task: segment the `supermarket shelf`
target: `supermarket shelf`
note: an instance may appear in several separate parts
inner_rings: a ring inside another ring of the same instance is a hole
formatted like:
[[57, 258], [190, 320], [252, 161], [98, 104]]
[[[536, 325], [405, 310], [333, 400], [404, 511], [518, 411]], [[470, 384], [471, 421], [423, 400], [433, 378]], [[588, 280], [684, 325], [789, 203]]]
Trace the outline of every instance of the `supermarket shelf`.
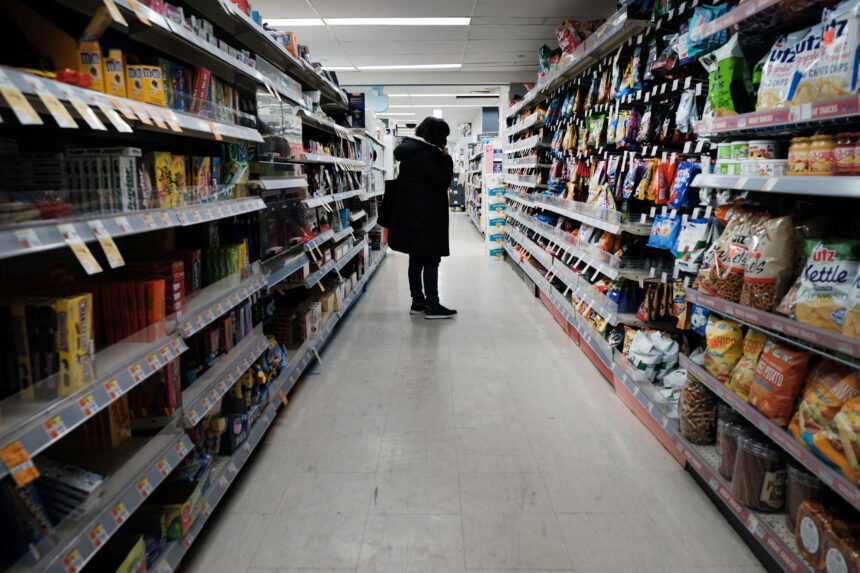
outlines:
[[367, 244], [366, 240], [362, 240], [349, 251], [346, 255], [335, 261], [330, 261], [320, 269], [305, 279], [303, 283], [306, 288], [311, 288], [320, 282], [326, 276], [333, 271], [338, 272], [364, 248]]
[[535, 177], [532, 177], [528, 180], [524, 180], [519, 178], [515, 176], [514, 176], [504, 178], [504, 183], [508, 185], [518, 186], [522, 187], [531, 188], [545, 188], [548, 187], [544, 184], [539, 184], [534, 181]]
[[283, 159], [282, 161], [288, 163], [323, 164], [332, 164], [343, 169], [351, 171], [366, 171], [368, 168], [368, 164], [362, 161], [328, 155], [308, 153], [302, 153], [301, 159]]
[[174, 227], [191, 225], [229, 217], [266, 208], [264, 203], [258, 196], [199, 205], [111, 214], [96, 214], [64, 219], [30, 221], [18, 224], [4, 226], [0, 231], [0, 259], [68, 247], [58, 226], [71, 223], [80, 238], [86, 242], [96, 242], [96, 237], [90, 225], [100, 221], [109, 236], [114, 238]]
[[744, 506], [732, 495], [731, 486], [719, 473], [716, 468], [720, 462], [714, 446], [700, 446], [694, 445], [679, 437], [677, 441], [677, 447], [694, 471], [714, 490], [724, 506], [751, 534], [784, 571], [795, 573], [815, 571], [815, 569], [799, 556], [795, 550], [794, 535], [785, 527], [785, 513], [767, 514], [759, 513]]
[[538, 163], [535, 159], [531, 158], [525, 158], [529, 160], [529, 161], [522, 163], [517, 163], [513, 160], [508, 160], [508, 164], [503, 167], [503, 170], [508, 171], [512, 171], [522, 169], [537, 169], [550, 168], [551, 164]]
[[364, 187], [359, 189], [346, 191], [326, 195], [318, 197], [313, 197], [300, 201], [307, 207], [317, 207], [334, 202], [337, 202], [356, 197], [365, 193]]
[[834, 99], [811, 103], [789, 108], [781, 108], [717, 118], [709, 122], [699, 122], [696, 130], [699, 135], [718, 139], [734, 135], [747, 134], [751, 135], [762, 134], [777, 135], [818, 130], [833, 125], [860, 121], [860, 96], [855, 94]]
[[353, 136], [351, 132], [348, 128], [339, 125], [331, 120], [308, 112], [300, 109], [297, 115], [301, 118], [303, 125], [313, 127], [336, 135], [344, 139], [354, 140]]
[[[92, 90], [41, 77], [6, 66], [0, 66], [0, 69], [22, 93], [31, 97], [31, 101], [39, 110], [43, 107], [37, 94], [46, 90], [62, 102], [82, 101], [88, 106], [92, 105], [100, 110], [104, 109], [146, 118], [152, 126], [145, 123], [135, 123], [135, 127], [159, 130], [170, 134], [203, 137], [207, 139], [228, 138], [232, 141], [246, 141], [263, 142], [262, 135], [255, 129], [237, 125], [220, 123], [206, 118], [201, 118], [187, 113], [124, 98], [111, 96]], [[129, 129], [123, 128], [123, 132], [130, 132], [134, 126], [128, 125], [123, 118], [115, 118], [126, 123]], [[108, 125], [113, 125], [113, 121], [108, 121]], [[176, 129], [170, 128], [171, 123]]]
[[523, 140], [512, 143], [505, 147], [503, 154], [511, 154], [523, 151], [539, 148], [547, 148], [550, 146], [548, 142], [543, 141], [543, 134], [537, 134]]
[[267, 278], [260, 273], [243, 280], [236, 274], [206, 287], [196, 293], [186, 301], [186, 308], [182, 314], [183, 320], [179, 327], [183, 335], [187, 338], [214, 322], [218, 318], [258, 292], [267, 286]]
[[349, 225], [340, 231], [334, 233], [332, 240], [334, 243], [338, 243], [354, 233], [354, 229]]
[[528, 118], [509, 127], [504, 134], [507, 136], [512, 136], [526, 130], [533, 129], [537, 129], [545, 125], [545, 121], [541, 114], [531, 114]]
[[184, 433], [169, 427], [152, 438], [128, 439], [120, 449], [104, 454], [105, 458], [113, 457], [108, 463], [121, 463], [106, 481], [102, 495], [92, 508], [78, 519], [65, 518], [55, 530], [59, 543], [34, 566], [28, 566], [26, 556], [9, 571], [42, 571], [54, 573], [67, 573], [71, 571], [80, 571], [120, 528], [154, 490], [194, 447], [192, 441]]
[[481, 235], [483, 237], [485, 233], [484, 232], [479, 223], [477, 217], [475, 210], [471, 209], [469, 211], [469, 217], [472, 223]]
[[517, 114], [524, 108], [544, 101], [552, 91], [556, 89], [597, 62], [601, 58], [617, 49], [620, 45], [641, 31], [649, 26], [649, 21], [630, 19], [626, 10], [620, 10], [608, 18], [602, 26], [577, 47], [570, 56], [570, 63], [559, 69], [550, 72], [541, 80], [541, 84], [527, 93], [523, 100], [510, 108], [507, 113], [508, 118]]
[[508, 191], [505, 196], [508, 200], [516, 202], [526, 207], [548, 210], [561, 215], [590, 225], [615, 234], [622, 232], [644, 236], [649, 235], [651, 225], [646, 223], [621, 222], [621, 212], [600, 209], [586, 203], [564, 199], [550, 194], [536, 193], [532, 194], [520, 193]]
[[359, 200], [366, 201], [378, 197], [383, 196], [385, 192], [384, 188], [372, 191], [363, 193], [359, 195]]
[[302, 188], [308, 187], [308, 181], [303, 177], [290, 177], [288, 178], [263, 178], [249, 182], [249, 183], [260, 187], [268, 191], [275, 190]]
[[687, 300], [716, 312], [735, 319], [770, 336], [781, 339], [801, 347], [855, 367], [857, 363], [850, 358], [860, 359], [860, 340], [831, 331], [807, 325], [784, 316], [766, 312], [703, 293], [690, 287], [687, 291]]
[[310, 258], [304, 253], [296, 255], [292, 250], [275, 257], [263, 264], [267, 277], [267, 286], [271, 288], [283, 281], [309, 263]]
[[330, 229], [323, 232], [319, 233], [313, 238], [307, 242], [303, 246], [307, 251], [311, 251], [316, 248], [320, 246], [333, 238], [335, 234], [333, 230]]
[[772, 177], [717, 175], [707, 175], [699, 174], [693, 179], [692, 187], [746, 190], [793, 194], [847, 198], [860, 198], [860, 177], [844, 176], [790, 176]]
[[362, 209], [363, 210], [360, 210], [350, 214], [350, 221], [354, 223], [355, 222], [362, 218], [367, 216], [367, 215], [366, 211]]
[[505, 231], [509, 236], [513, 240], [519, 244], [538, 262], [548, 271], [552, 270], [554, 263], [554, 256], [542, 248], [518, 230], [512, 227], [507, 227]]
[[[97, 381], [68, 396], [42, 400], [24, 398], [19, 394], [2, 402], [3, 425], [0, 431], [0, 444], [7, 445], [19, 441], [31, 457], [48, 448], [67, 434], [159, 370], [171, 360], [180, 356], [188, 347], [179, 335], [156, 336], [167, 327], [164, 323], [160, 323], [124, 341], [113, 345], [99, 352], [94, 358], [93, 367], [97, 374]], [[8, 474], [8, 469], [0, 464], [0, 479]], [[148, 338], [156, 339], [151, 342], [144, 342]], [[51, 383], [43, 380], [40, 384]]]
[[238, 474], [259, 444], [277, 414], [276, 409], [272, 401], [276, 399], [270, 392], [269, 398], [270, 402], [263, 412], [251, 428], [247, 438], [230, 456], [223, 459], [227, 462], [216, 466], [220, 471], [220, 475], [213, 475], [209, 487], [202, 495], [200, 512], [186, 535], [183, 539], [170, 542], [159, 558], [154, 561], [154, 572], [159, 573], [167, 573], [178, 570], [181, 562], [189, 548], [199, 536], [213, 511], [223, 498], [226, 492], [233, 484]]
[[242, 375], [264, 351], [268, 347], [268, 343], [260, 325], [227, 354], [219, 358], [217, 362], [198, 379], [189, 385], [182, 393], [183, 419], [186, 427], [192, 428], [215, 407], [222, 398]]
[[738, 24], [774, 5], [778, 4], [781, 0], [752, 0], [741, 4], [727, 13], [713, 20], [705, 25], [702, 35], [703, 40], [724, 30], [729, 29]]
[[479, 147], [479, 151], [475, 152], [470, 158], [470, 162], [475, 160], [479, 158], [483, 155], [483, 149]]
[[359, 231], [365, 234], [369, 233], [373, 228], [377, 226], [378, 222], [378, 216], [372, 218], [366, 222], [364, 226], [359, 229]]
[[791, 433], [775, 424], [750, 404], [710, 374], [701, 366], [693, 362], [687, 355], [679, 355], [680, 366], [684, 369], [737, 411], [753, 425], [759, 429], [779, 446], [853, 506], [860, 510], [860, 488], [848, 480], [818, 457], [802, 444], [796, 441]]

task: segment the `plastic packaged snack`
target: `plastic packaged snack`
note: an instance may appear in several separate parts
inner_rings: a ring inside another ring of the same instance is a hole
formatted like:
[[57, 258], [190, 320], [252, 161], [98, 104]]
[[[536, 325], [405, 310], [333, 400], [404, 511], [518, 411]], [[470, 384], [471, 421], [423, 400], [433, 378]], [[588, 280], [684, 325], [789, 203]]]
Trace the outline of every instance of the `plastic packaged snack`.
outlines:
[[803, 502], [799, 505], [796, 515], [795, 543], [800, 553], [812, 566], [815, 571], [821, 571], [823, 540], [825, 533], [832, 528], [833, 519], [823, 505], [810, 502]]
[[823, 570], [827, 573], [860, 573], [860, 543], [858, 543], [856, 528], [852, 529], [836, 521], [831, 529], [826, 529], [821, 543], [822, 547], [821, 551]]
[[860, 381], [855, 373], [851, 369], [828, 360], [823, 360], [812, 368], [796, 411], [789, 426], [790, 430], [798, 441], [809, 444], [814, 433], [828, 428], [844, 403], [860, 394]]
[[827, 500], [829, 490], [822, 481], [799, 465], [793, 462], [788, 462], [787, 471], [786, 510], [787, 510], [786, 523], [790, 531], [794, 531], [796, 523], [797, 514], [800, 504], [806, 502], [821, 503]]
[[806, 239], [805, 244], [807, 262], [802, 272], [800, 285], [797, 292], [795, 316], [798, 321], [814, 326], [842, 333], [845, 320], [853, 293], [852, 286], [858, 272], [858, 251], [860, 251], [860, 242], [853, 240], [839, 240], [827, 241], [816, 239]]
[[671, 76], [678, 60], [678, 35], [671, 34], [663, 37], [663, 48], [650, 67], [651, 75], [658, 78], [663, 78]]
[[795, 45], [803, 38], [804, 32], [796, 32], [791, 34], [779, 36], [776, 40], [765, 60], [762, 70], [761, 82], [758, 91], [756, 106], [756, 110], [765, 110], [785, 106], [789, 99], [789, 94], [795, 71]]
[[817, 100], [831, 99], [858, 92], [858, 69], [860, 54], [857, 49], [860, 44], [860, 0], [847, 0], [834, 7], [825, 8], [822, 14], [823, 29], [821, 55], [823, 65], [815, 69], [825, 72], [817, 76]]
[[693, 59], [700, 54], [714, 49], [722, 45], [726, 41], [728, 30], [724, 29], [717, 33], [704, 38], [704, 31], [707, 24], [726, 13], [728, 9], [728, 3], [723, 3], [713, 6], [700, 6], [696, 7], [693, 14], [689, 20], [688, 28], [689, 34], [689, 44], [687, 58]]
[[730, 373], [742, 355], [743, 345], [743, 330], [740, 324], [732, 320], [715, 318], [710, 316], [706, 330], [706, 342], [707, 346], [704, 357], [704, 363], [706, 370], [719, 380], [724, 383], [728, 380]]
[[706, 336], [706, 329], [709, 321], [710, 313], [709, 309], [692, 303], [690, 303], [690, 321], [692, 330], [702, 336]]
[[754, 380], [755, 371], [757, 366], [760, 355], [768, 339], [764, 334], [753, 329], [749, 329], [744, 338], [742, 348], [742, 356], [732, 370], [727, 384], [734, 392], [745, 400], [748, 400], [750, 388]]
[[856, 397], [846, 401], [834, 417], [833, 422], [828, 429], [814, 434], [812, 442], [814, 449], [838, 467], [846, 477], [855, 483], [860, 483], [860, 397]]
[[860, 265], [858, 265], [858, 270], [854, 280], [851, 286], [851, 293], [848, 308], [843, 327], [843, 334], [853, 338], [860, 338]]
[[[701, 288], [710, 294], [735, 302], [740, 299], [747, 259], [749, 252], [750, 237], [759, 232], [759, 226], [765, 219], [761, 214], [739, 212], [732, 217], [731, 222], [738, 222], [731, 226], [731, 233], [728, 239], [724, 244], [725, 248], [719, 252], [715, 262], [709, 269], [706, 279], [701, 282]], [[724, 235], [730, 230], [727, 226]]]
[[765, 345], [758, 363], [749, 395], [749, 402], [778, 426], [786, 426], [792, 414], [796, 400], [802, 389], [807, 373], [807, 367], [812, 355], [808, 352], [800, 351], [770, 340]]
[[791, 217], [786, 216], [764, 221], [757, 227], [752, 236], [746, 262], [742, 289], [739, 301], [742, 304], [770, 312], [789, 287], [795, 256], [792, 248], [794, 227]]
[[669, 207], [673, 209], [679, 209], [687, 206], [689, 202], [688, 191], [693, 180], [697, 174], [701, 173], [701, 164], [697, 162], [681, 162], [678, 166], [672, 185], [671, 194], [669, 200]]
[[643, 68], [643, 81], [649, 82], [654, 80], [654, 76], [651, 69], [658, 56], [657, 41], [656, 37], [652, 36], [648, 41], [648, 49]]
[[768, 512], [779, 511], [785, 505], [786, 482], [787, 478], [785, 454], [766, 439], [753, 434], [741, 434], [738, 438], [737, 452], [732, 481], [732, 494], [742, 503], [756, 510]]
[[816, 101], [818, 97], [818, 78], [819, 72], [816, 68], [820, 66], [822, 47], [821, 43], [824, 27], [823, 23], [819, 23], [799, 32], [799, 36], [795, 43], [794, 69], [788, 99], [791, 105], [797, 105]]
[[716, 438], [717, 397], [708, 388], [696, 380], [689, 380], [681, 392], [678, 406], [679, 412], [680, 428], [682, 435], [692, 443], [704, 445], [713, 444]]
[[743, 427], [740, 421], [720, 418], [717, 423], [717, 448], [720, 454], [720, 464], [718, 470], [721, 476], [727, 480], [731, 481], [733, 477], [733, 473], [737, 452], [737, 443], [738, 437]]
[[675, 257], [675, 267], [680, 272], [697, 273], [701, 265], [703, 257], [711, 238], [712, 232], [712, 227], [709, 219], [696, 219], [688, 218], [687, 222], [683, 224], [676, 243], [672, 251]]
[[657, 215], [651, 229], [651, 233], [647, 245], [656, 248], [670, 250], [674, 248], [681, 225], [681, 218], [668, 215]]
[[709, 73], [709, 82], [708, 99], [714, 114], [718, 117], [728, 116], [747, 112], [753, 109], [751, 93], [752, 89], [751, 81], [745, 58], [736, 34], [724, 45], [701, 58], [701, 63]]

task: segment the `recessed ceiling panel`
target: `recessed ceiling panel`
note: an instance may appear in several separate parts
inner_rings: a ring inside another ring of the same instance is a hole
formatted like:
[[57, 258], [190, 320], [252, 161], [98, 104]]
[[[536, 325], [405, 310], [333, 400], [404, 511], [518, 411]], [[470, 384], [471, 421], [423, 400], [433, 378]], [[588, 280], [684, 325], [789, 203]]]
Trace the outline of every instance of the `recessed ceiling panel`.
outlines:
[[466, 40], [469, 27], [401, 26], [339, 26], [330, 28], [338, 40], [342, 42], [372, 42], [381, 40], [390, 41], [419, 41], [442, 40]]
[[309, 0], [323, 18], [348, 17], [466, 17], [471, 16], [473, 2], [469, 0], [365, 0], [358, 1], [337, 0]]
[[469, 40], [496, 40], [500, 39], [513, 40], [539, 40], [547, 42], [555, 38], [556, 26], [528, 26], [510, 25], [500, 26], [489, 25], [485, 26], [471, 26], [469, 29]]
[[474, 16], [493, 16], [504, 15], [512, 17], [526, 16], [531, 17], [535, 16], [554, 17], [560, 21], [567, 18], [588, 19], [599, 17], [605, 17], [613, 13], [616, 8], [616, 2], [605, 0], [531, 0], [527, 1], [517, 0], [478, 0]]
[[271, 18], [318, 18], [318, 16], [306, 2], [300, 1], [287, 2], [283, 0], [253, 0], [253, 9], [259, 11], [264, 20]]
[[346, 54], [358, 56], [379, 54], [384, 55], [398, 54], [403, 55], [437, 53], [463, 53], [464, 40], [444, 41], [429, 40], [431, 41], [407, 41], [385, 42], [381, 41], [367, 42], [342, 42], [343, 50]]

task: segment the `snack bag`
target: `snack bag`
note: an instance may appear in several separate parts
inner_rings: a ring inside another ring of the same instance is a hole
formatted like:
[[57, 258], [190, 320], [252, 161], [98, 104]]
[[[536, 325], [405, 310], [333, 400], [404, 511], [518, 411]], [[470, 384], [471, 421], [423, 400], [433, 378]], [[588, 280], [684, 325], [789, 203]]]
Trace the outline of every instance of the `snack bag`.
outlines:
[[693, 180], [701, 171], [701, 164], [697, 162], [682, 162], [678, 165], [672, 185], [668, 206], [673, 209], [679, 209], [688, 205], [689, 202], [688, 191]]
[[851, 297], [843, 328], [843, 334], [855, 338], [860, 338], [860, 265], [858, 265], [858, 272], [852, 284], [851, 291]]
[[808, 364], [812, 356], [810, 352], [800, 351], [773, 341], [768, 341], [765, 345], [756, 368], [754, 380], [749, 393], [749, 402], [777, 425], [786, 426], [792, 414], [795, 402], [806, 378]]
[[750, 328], [743, 340], [743, 354], [731, 373], [730, 377], [726, 385], [746, 401], [749, 397], [749, 391], [754, 379], [755, 372], [761, 352], [768, 340], [765, 334]]
[[794, 46], [794, 69], [787, 99], [792, 106], [816, 101], [818, 94], [818, 78], [819, 72], [816, 68], [820, 65], [822, 48], [821, 43], [823, 31], [823, 24], [819, 23], [809, 28], [797, 32], [798, 36]]
[[855, 483], [860, 483], [860, 396], [847, 400], [835, 416], [831, 425], [825, 430], [817, 432], [813, 435], [812, 445], [815, 450], [838, 467], [847, 478]]
[[751, 80], [744, 56], [736, 34], [724, 45], [701, 58], [701, 63], [709, 73], [709, 81], [708, 100], [716, 117], [728, 116], [747, 112], [753, 109], [751, 94], [752, 90]]
[[672, 218], [668, 215], [657, 215], [651, 229], [647, 246], [661, 249], [670, 250], [674, 247], [681, 225], [681, 218], [677, 216]]
[[794, 253], [792, 248], [794, 227], [791, 217], [786, 216], [764, 221], [759, 225], [752, 236], [746, 262], [742, 289], [739, 303], [769, 312], [773, 310], [776, 301], [780, 299], [789, 286], [793, 267]]
[[811, 442], [814, 433], [828, 428], [844, 403], [860, 394], [860, 381], [855, 373], [849, 367], [837, 364], [829, 360], [823, 360], [811, 369], [801, 400], [789, 426], [790, 430], [799, 442]]
[[696, 219], [688, 218], [686, 223], [682, 224], [682, 228], [677, 241], [672, 251], [675, 257], [675, 267], [679, 272], [698, 273], [712, 234], [712, 227], [709, 219]]
[[813, 326], [838, 332], [842, 332], [852, 295], [852, 286], [858, 272], [858, 253], [860, 242], [853, 240], [824, 241], [819, 239], [807, 239], [805, 243], [807, 258], [807, 262], [801, 274], [801, 283], [797, 293], [795, 311], [795, 316], [798, 321]]
[[723, 383], [727, 381], [730, 373], [742, 355], [743, 345], [743, 330], [740, 324], [732, 320], [709, 317], [706, 331], [706, 342], [707, 346], [704, 357], [704, 363], [706, 370]]
[[788, 102], [791, 85], [795, 70], [795, 46], [805, 33], [801, 31], [786, 35], [779, 36], [776, 40], [765, 60], [762, 70], [756, 105], [756, 110], [765, 110], [785, 106]]
[[823, 31], [821, 52], [822, 66], [823, 73], [817, 76], [818, 87], [817, 100], [831, 99], [858, 92], [858, 65], [860, 65], [860, 55], [857, 50], [860, 45], [860, 0], [847, 0], [834, 7], [825, 8], [822, 14]]

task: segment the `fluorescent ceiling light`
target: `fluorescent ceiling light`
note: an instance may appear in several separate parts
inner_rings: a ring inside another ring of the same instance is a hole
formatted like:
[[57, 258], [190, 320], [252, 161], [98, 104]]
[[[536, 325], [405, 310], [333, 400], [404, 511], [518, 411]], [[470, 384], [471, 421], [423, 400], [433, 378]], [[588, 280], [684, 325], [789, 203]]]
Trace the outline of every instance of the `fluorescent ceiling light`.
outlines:
[[268, 19], [264, 20], [264, 23], [275, 27], [299, 27], [320, 26], [324, 26], [325, 24], [322, 19], [309, 18], [307, 19]]
[[414, 94], [400, 93], [394, 94], [386, 94], [390, 97], [449, 97], [472, 98], [493, 98], [495, 99], [501, 97], [497, 94], [460, 94], [440, 93], [440, 94], [424, 93]]
[[322, 69], [328, 71], [354, 71], [357, 69], [353, 66], [322, 66]]
[[357, 66], [357, 69], [362, 71], [381, 70], [401, 70], [424, 69], [458, 69], [462, 67], [462, 64], [455, 64], [415, 64], [381, 65], [361, 66]]
[[466, 26], [470, 25], [471, 17], [429, 17], [423, 18], [419, 17], [417, 18], [328, 18], [324, 19], [325, 23], [330, 26]]

